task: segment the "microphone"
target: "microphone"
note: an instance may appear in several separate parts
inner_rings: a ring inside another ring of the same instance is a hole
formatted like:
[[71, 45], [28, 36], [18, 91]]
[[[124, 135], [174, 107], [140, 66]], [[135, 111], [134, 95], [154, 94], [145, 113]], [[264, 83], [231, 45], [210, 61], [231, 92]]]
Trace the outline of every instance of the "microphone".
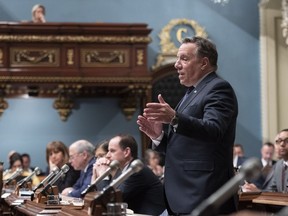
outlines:
[[3, 173], [3, 177], [6, 176], [10, 171], [11, 173], [11, 169], [6, 169]]
[[144, 165], [142, 161], [138, 159], [137, 159], [133, 161], [128, 169], [117, 178], [112, 181], [108, 186], [103, 189], [103, 191], [107, 190], [109, 188], [116, 188], [129, 177], [133, 174], [137, 172], [138, 172], [143, 169]]
[[51, 172], [50, 172], [48, 176], [47, 176], [34, 188], [33, 192], [35, 193], [37, 189], [41, 188], [42, 187], [49, 181], [59, 172], [59, 168], [58, 167], [54, 167]]
[[9, 183], [16, 178], [22, 173], [23, 169], [21, 168], [17, 168], [16, 171], [14, 171], [10, 177], [8, 179], [4, 180], [4, 184], [8, 184]]
[[116, 170], [118, 169], [120, 164], [119, 161], [115, 160], [114, 160], [110, 163], [109, 167], [102, 175], [95, 179], [93, 183], [87, 186], [87, 188], [81, 192], [82, 197], [83, 196], [88, 192], [95, 186], [111, 173], [111, 172]]
[[228, 199], [232, 196], [238, 191], [240, 183], [245, 179], [248, 181], [250, 181], [256, 178], [260, 175], [262, 167], [260, 160], [256, 158], [250, 158], [244, 162], [238, 174], [237, 174], [219, 189], [204, 201], [192, 211], [190, 215], [195, 216], [205, 216], [216, 215], [216, 212], [219, 207]]
[[41, 192], [44, 196], [46, 192], [46, 191], [54, 185], [58, 180], [61, 176], [68, 172], [70, 168], [69, 167], [67, 164], [64, 164], [61, 168], [60, 170], [50, 182], [48, 183], [47, 184]]
[[[95, 196], [93, 202], [90, 203], [99, 203], [105, 208], [107, 203], [112, 202], [116, 200], [115, 189], [117, 187], [124, 181], [134, 173], [138, 172], [143, 169], [144, 165], [141, 160], [137, 159], [131, 163], [130, 167], [117, 178], [114, 180], [106, 187], [99, 193]], [[92, 214], [94, 214], [95, 208], [92, 208]]]
[[21, 187], [29, 181], [30, 181], [30, 180], [33, 176], [34, 175], [36, 174], [37, 175], [39, 174], [41, 170], [40, 169], [39, 167], [35, 167], [33, 172], [29, 175], [23, 179], [18, 182], [17, 183], [18, 186]]

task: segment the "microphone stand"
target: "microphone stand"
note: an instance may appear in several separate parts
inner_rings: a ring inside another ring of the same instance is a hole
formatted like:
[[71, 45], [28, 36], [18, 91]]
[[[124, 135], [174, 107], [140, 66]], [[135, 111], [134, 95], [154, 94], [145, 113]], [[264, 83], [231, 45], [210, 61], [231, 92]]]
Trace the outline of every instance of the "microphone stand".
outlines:
[[36, 195], [37, 199], [36, 197], [36, 202], [39, 203], [45, 204], [45, 203], [47, 200], [47, 196], [50, 195], [59, 195], [59, 191], [57, 186], [56, 185], [52, 185], [48, 184], [47, 186], [46, 184], [45, 190], [43, 190], [37, 194]]
[[88, 194], [85, 196], [85, 203], [87, 203], [88, 209], [88, 215], [91, 216], [102, 216], [102, 213], [106, 213], [107, 211], [107, 204], [110, 203], [122, 202], [122, 194], [120, 190], [115, 188], [111, 186], [109, 187], [108, 187], [104, 190], [100, 192], [97, 192], [96, 196], [93, 196], [92, 200], [88, 200], [86, 199]]
[[120, 190], [116, 189], [117, 187], [134, 173], [138, 172], [143, 169], [144, 165], [139, 159], [134, 159], [131, 163], [130, 167], [118, 177], [115, 179], [106, 187], [99, 193], [94, 197], [94, 201], [90, 202], [90, 206], [88, 210], [88, 214], [94, 216], [100, 216], [107, 210], [106, 205], [109, 203], [122, 202], [122, 194]]

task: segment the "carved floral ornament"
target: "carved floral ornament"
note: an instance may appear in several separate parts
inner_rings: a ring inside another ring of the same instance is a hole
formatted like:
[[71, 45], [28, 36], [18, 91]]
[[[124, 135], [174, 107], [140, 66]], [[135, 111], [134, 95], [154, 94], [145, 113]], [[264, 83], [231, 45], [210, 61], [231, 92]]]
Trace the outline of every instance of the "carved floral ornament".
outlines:
[[157, 59], [157, 63], [152, 67], [153, 71], [164, 65], [170, 64], [175, 62], [178, 49], [178, 48], [182, 41], [185, 37], [198, 36], [202, 37], [207, 38], [207, 34], [204, 28], [197, 23], [197, 22], [193, 20], [183, 19], [172, 19], [161, 31], [159, 35], [160, 40], [161, 52], [158, 56]]
[[[118, 78], [116, 77], [112, 78], [94, 77], [96, 78], [86, 77], [79, 78], [71, 77], [28, 77], [22, 76], [24, 77], [0, 77], [0, 83], [8, 80], [13, 83], [16, 82], [30, 83], [28, 89], [13, 89], [10, 84], [4, 84], [0, 85], [0, 117], [9, 106], [5, 98], [8, 95], [28, 94], [31, 96], [45, 95], [49, 97], [56, 97], [53, 104], [53, 108], [56, 109], [62, 121], [66, 121], [72, 114], [77, 104], [75, 101], [79, 95], [110, 95], [119, 96], [120, 98], [119, 104], [121, 109], [127, 120], [131, 120], [131, 119], [137, 110], [137, 105], [140, 99], [148, 95], [151, 90], [152, 86], [146, 84], [150, 82], [150, 78]], [[125, 88], [109, 87], [102, 87], [107, 84], [120, 83], [118, 84], [125, 83], [132, 83]], [[55, 83], [59, 81], [59, 84], [51, 88], [43, 89], [36, 84], [39, 83]], [[100, 85], [93, 88], [85, 88], [85, 85], [90, 83], [97, 83]], [[137, 84], [135, 84], [137, 80]]]

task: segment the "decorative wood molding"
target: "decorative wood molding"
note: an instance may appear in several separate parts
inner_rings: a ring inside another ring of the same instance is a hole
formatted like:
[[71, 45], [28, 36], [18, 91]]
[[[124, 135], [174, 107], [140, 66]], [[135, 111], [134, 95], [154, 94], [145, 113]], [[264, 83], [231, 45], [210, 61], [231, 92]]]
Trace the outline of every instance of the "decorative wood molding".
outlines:
[[10, 66], [13, 67], [57, 67], [61, 64], [59, 63], [60, 57], [59, 59], [60, 53], [60, 49], [52, 48], [47, 48], [43, 49], [37, 48], [30, 48], [26, 47], [24, 48], [12, 47], [10, 51]]
[[0, 97], [0, 116], [2, 116], [2, 115], [7, 108], [8, 108], [8, 104], [6, 100], [2, 97]]
[[[59, 113], [61, 119], [66, 122], [74, 107], [74, 102], [77, 98], [88, 97], [119, 97], [122, 111], [129, 120], [140, 105], [143, 106], [143, 102], [151, 98], [149, 88], [151, 88], [151, 76], [147, 67], [147, 44], [151, 42], [149, 34], [151, 30], [144, 24], [86, 23], [44, 23], [40, 24], [30, 23], [1, 23], [0, 36], [0, 84], [5, 85], [2, 106], [2, 112], [9, 107], [4, 99], [24, 95], [36, 97], [50, 97], [55, 98], [54, 107]], [[134, 98], [140, 95], [136, 91], [146, 92], [138, 98]]]
[[126, 36], [119, 36], [121, 37], [113, 36], [84, 36], [64, 35], [60, 35], [62, 36], [56, 35], [47, 35], [43, 36], [35, 35], [17, 35], [13, 34], [11, 35], [5, 34], [1, 34], [0, 37], [0, 41], [5, 42], [32, 42], [39, 43], [44, 42], [61, 43], [65, 42], [66, 43], [102, 43], [106, 44], [125, 43], [131, 44], [140, 43], [147, 43], [147, 44], [151, 42], [151, 38], [147, 36], [148, 37]]

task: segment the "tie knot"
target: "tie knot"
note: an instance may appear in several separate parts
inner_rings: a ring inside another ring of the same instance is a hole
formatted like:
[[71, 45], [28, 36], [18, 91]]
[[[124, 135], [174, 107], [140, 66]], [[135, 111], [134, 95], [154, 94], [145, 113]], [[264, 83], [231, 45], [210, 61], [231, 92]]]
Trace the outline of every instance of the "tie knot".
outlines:
[[194, 89], [196, 87], [192, 86], [190, 87], [188, 87], [186, 91], [186, 94], [190, 94]]

